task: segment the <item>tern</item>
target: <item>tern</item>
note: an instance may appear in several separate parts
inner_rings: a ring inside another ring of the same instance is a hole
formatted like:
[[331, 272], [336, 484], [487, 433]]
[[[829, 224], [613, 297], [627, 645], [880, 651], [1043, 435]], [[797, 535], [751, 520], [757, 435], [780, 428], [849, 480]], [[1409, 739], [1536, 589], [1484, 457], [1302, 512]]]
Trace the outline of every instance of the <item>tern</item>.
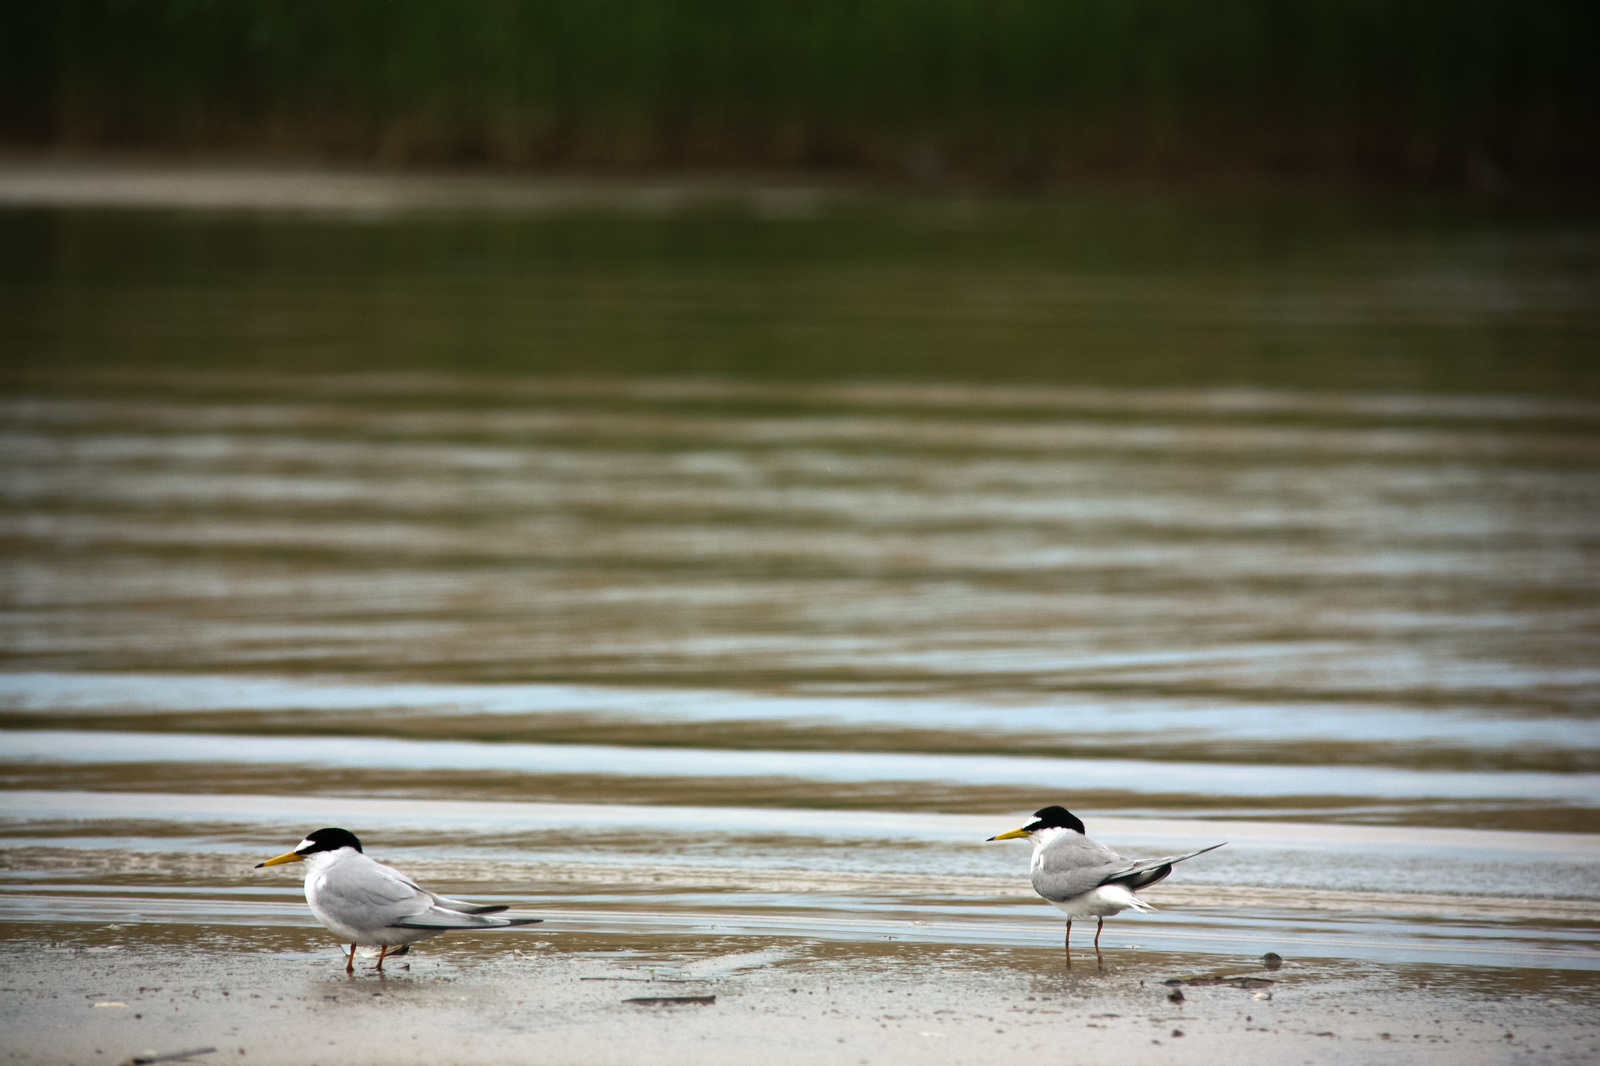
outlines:
[[1070, 958], [1070, 938], [1073, 918], [1096, 917], [1099, 922], [1094, 942], [1096, 953], [1105, 918], [1131, 908], [1144, 913], [1155, 909], [1134, 893], [1166, 878], [1177, 863], [1223, 846], [1218, 844], [1186, 854], [1145, 860], [1128, 859], [1086, 836], [1083, 821], [1061, 806], [1050, 806], [1036, 812], [1034, 822], [1014, 830], [998, 834], [988, 840], [1027, 838], [1033, 842], [1031, 880], [1036, 892], [1067, 915], [1066, 948]]
[[291, 851], [257, 864], [258, 868], [297, 862], [306, 863], [305, 893], [309, 907], [321, 923], [351, 945], [345, 971], [352, 974], [357, 946], [380, 947], [377, 970], [394, 947], [406, 951], [411, 943], [454, 929], [503, 928], [537, 923], [543, 919], [490, 917], [507, 906], [480, 905], [444, 898], [425, 889], [403, 874], [366, 856], [357, 837], [343, 828], [323, 828], [309, 834]]

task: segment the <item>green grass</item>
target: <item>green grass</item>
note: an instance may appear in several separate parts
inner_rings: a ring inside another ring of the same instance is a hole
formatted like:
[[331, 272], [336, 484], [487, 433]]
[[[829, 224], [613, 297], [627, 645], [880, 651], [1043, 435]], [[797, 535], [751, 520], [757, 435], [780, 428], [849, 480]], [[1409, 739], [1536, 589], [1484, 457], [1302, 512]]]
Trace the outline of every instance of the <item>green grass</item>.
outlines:
[[0, 8], [0, 136], [13, 144], [257, 151], [393, 161], [592, 166], [729, 165], [838, 166], [1029, 184], [1085, 174], [1214, 171], [1351, 174], [1431, 180], [1569, 180], [1600, 176], [1600, 4], [1560, 0], [10, 0]]

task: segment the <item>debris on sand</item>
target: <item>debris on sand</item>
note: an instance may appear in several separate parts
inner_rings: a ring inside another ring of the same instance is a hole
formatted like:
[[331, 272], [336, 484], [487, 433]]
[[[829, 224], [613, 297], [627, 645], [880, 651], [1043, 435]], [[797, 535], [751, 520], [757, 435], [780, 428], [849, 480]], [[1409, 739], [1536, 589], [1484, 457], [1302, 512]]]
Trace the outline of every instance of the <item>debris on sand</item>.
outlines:
[[193, 1056], [209, 1054], [216, 1052], [216, 1047], [207, 1047], [175, 1052], [160, 1054], [150, 1051], [143, 1052], [130, 1057], [122, 1062], [118, 1066], [149, 1066], [149, 1064], [184, 1061]]
[[1276, 982], [1270, 979], [1250, 977], [1219, 975], [1206, 975], [1180, 979], [1170, 979], [1162, 983], [1173, 986], [1187, 985], [1192, 987], [1213, 986], [1221, 985], [1244, 989], [1259, 989], [1273, 986]]

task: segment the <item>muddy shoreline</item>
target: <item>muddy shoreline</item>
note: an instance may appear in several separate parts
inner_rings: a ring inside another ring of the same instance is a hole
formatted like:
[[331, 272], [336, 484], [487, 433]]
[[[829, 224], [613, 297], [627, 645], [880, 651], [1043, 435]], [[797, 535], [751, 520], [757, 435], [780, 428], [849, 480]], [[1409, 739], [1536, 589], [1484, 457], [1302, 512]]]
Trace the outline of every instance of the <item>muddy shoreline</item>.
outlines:
[[[551, 929], [429, 942], [381, 976], [365, 958], [348, 978], [326, 933], [314, 928], [250, 930], [148, 925], [43, 928], [28, 924], [0, 927], [8, 961], [3, 992], [10, 1061], [54, 1064], [119, 1063], [136, 1054], [217, 1047], [194, 1062], [221, 1063], [692, 1063], [944, 1063], [1111, 1058], [1141, 1062], [1362, 1062], [1403, 1052], [1407, 1062], [1591, 1062], [1600, 1040], [1592, 1021], [1597, 989], [1588, 975], [1542, 971], [1373, 966], [1345, 961], [1290, 959], [1274, 971], [1248, 955], [1235, 960], [1123, 949], [1095, 955], [1078, 950], [1069, 969], [1060, 950], [672, 935], [603, 937]], [[1208, 976], [1249, 977], [1242, 986], [1208, 983]]]

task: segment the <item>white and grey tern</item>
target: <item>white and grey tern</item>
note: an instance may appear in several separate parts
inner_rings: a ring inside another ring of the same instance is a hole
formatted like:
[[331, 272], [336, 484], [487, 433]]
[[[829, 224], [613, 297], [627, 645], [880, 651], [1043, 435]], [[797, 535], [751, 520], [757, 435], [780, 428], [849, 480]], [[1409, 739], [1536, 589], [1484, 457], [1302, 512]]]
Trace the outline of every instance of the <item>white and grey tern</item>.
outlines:
[[306, 863], [305, 893], [309, 907], [321, 923], [350, 945], [346, 971], [353, 972], [357, 946], [380, 948], [377, 967], [381, 971], [386, 956], [404, 953], [411, 943], [451, 930], [503, 928], [533, 924], [543, 919], [492, 917], [509, 908], [503, 905], [479, 905], [442, 897], [421, 887], [406, 875], [365, 855], [358, 837], [342, 828], [324, 828], [308, 834], [292, 851], [257, 864], [258, 868], [297, 862]]
[[1129, 859], [1086, 836], [1083, 821], [1061, 806], [1050, 806], [1036, 812], [1034, 823], [996, 835], [988, 840], [1026, 838], [1032, 841], [1031, 881], [1037, 893], [1067, 915], [1065, 948], [1069, 953], [1072, 919], [1098, 918], [1094, 944], [1097, 953], [1105, 918], [1131, 908], [1142, 913], [1156, 909], [1134, 894], [1166, 878], [1177, 863], [1223, 846], [1219, 843], [1187, 854], [1142, 860]]

